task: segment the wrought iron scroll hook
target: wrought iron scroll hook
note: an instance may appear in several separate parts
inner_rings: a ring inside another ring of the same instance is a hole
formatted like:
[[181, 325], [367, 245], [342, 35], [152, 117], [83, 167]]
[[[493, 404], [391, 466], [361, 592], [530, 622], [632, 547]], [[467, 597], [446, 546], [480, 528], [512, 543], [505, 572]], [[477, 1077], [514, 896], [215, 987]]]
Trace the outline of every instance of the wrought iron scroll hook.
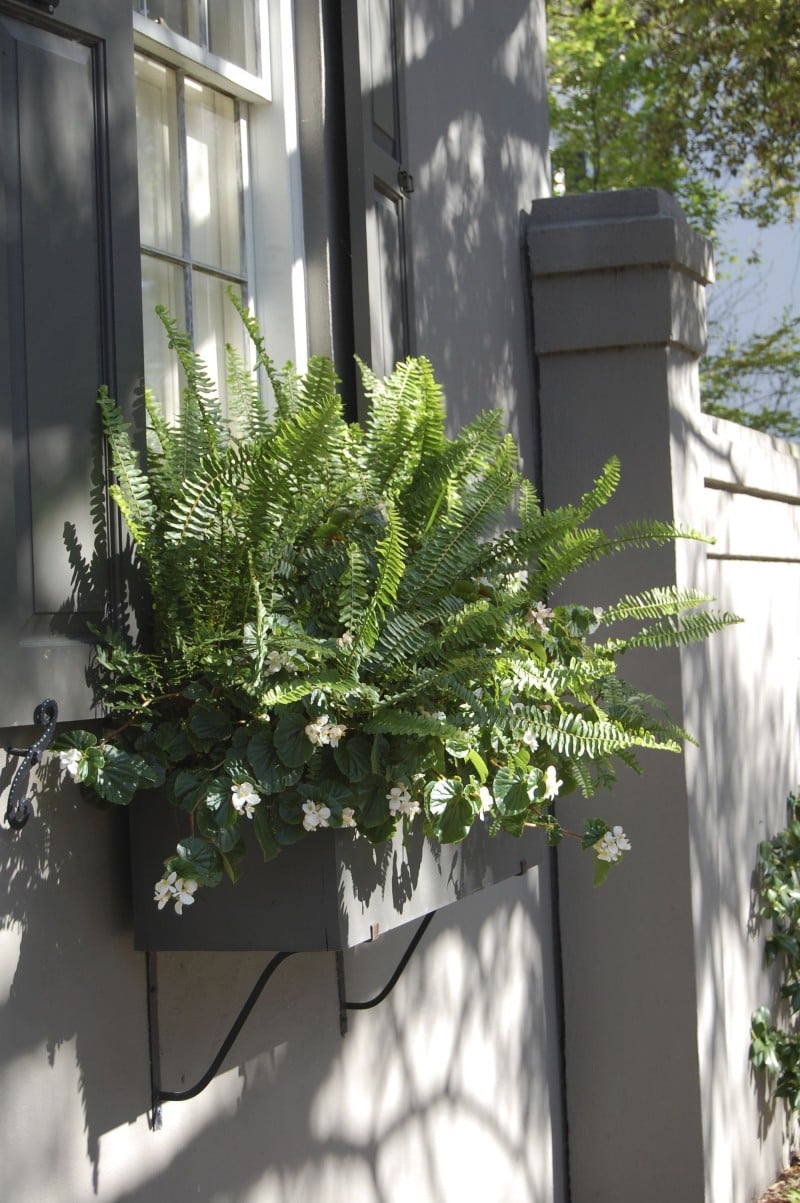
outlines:
[[9, 756], [23, 757], [11, 784], [5, 818], [9, 827], [19, 830], [26, 824], [31, 814], [31, 806], [27, 797], [22, 796], [31, 768], [40, 762], [43, 751], [49, 746], [54, 736], [58, 718], [58, 706], [55, 700], [48, 698], [40, 702], [34, 710], [34, 723], [45, 728], [42, 735], [28, 749], [8, 748], [7, 752]]

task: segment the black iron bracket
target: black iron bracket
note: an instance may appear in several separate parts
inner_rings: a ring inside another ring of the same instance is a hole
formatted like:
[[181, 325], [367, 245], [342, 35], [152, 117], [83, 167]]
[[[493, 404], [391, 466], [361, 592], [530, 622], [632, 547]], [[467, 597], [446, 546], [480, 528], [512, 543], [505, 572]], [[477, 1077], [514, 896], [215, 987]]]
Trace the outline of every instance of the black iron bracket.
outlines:
[[337, 984], [339, 992], [340, 1014], [340, 1031], [343, 1037], [348, 1030], [347, 1014], [348, 1010], [367, 1010], [375, 1007], [384, 1001], [396, 985], [433, 919], [436, 912], [431, 912], [423, 918], [391, 977], [384, 988], [370, 1000], [362, 1001], [347, 1001], [345, 991], [344, 957], [342, 952], [337, 952]]
[[32, 812], [31, 803], [23, 794], [31, 769], [40, 762], [42, 754], [52, 741], [54, 736], [58, 719], [58, 706], [55, 700], [47, 698], [40, 702], [34, 710], [33, 719], [35, 724], [44, 727], [44, 733], [27, 749], [7, 747], [7, 756], [22, 757], [22, 762], [17, 769], [10, 788], [5, 818], [9, 827], [18, 830], [25, 826]]
[[[186, 1101], [199, 1095], [213, 1080], [247, 1020], [267, 983], [282, 963], [296, 953], [290, 951], [277, 953], [268, 963], [258, 979], [209, 1067], [193, 1086], [183, 1091], [164, 1090], [161, 1085], [160, 1045], [158, 1009], [157, 954], [149, 950], [146, 954], [148, 1022], [151, 1093], [150, 1129], [154, 1131], [162, 1129], [162, 1103], [170, 1101]], [[393, 990], [434, 917], [434, 911], [424, 917], [390, 979], [382, 990], [370, 1000], [359, 1002], [347, 1001], [345, 995], [344, 958], [341, 952], [336, 953], [337, 986], [340, 1004], [340, 1032], [344, 1036], [347, 1030], [347, 1010], [368, 1010], [380, 1004]]]

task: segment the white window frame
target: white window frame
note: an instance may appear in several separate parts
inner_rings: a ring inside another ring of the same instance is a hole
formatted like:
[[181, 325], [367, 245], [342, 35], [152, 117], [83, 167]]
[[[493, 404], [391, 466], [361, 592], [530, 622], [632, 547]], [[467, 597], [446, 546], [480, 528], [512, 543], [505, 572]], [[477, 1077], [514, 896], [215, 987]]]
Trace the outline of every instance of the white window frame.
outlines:
[[299, 153], [299, 141], [293, 0], [259, 0], [258, 11], [262, 74], [257, 77], [132, 9], [135, 50], [185, 71], [188, 76], [249, 104], [241, 132], [244, 211], [245, 272], [247, 279], [247, 303], [259, 319], [269, 354], [278, 364], [290, 359], [302, 372], [309, 358], [305, 258]]

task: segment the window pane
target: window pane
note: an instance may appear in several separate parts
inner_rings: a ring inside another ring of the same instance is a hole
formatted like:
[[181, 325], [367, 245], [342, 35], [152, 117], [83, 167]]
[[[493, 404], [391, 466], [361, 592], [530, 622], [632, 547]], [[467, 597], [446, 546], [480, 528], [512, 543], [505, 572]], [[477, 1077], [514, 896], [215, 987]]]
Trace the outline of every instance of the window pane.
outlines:
[[193, 272], [193, 317], [195, 349], [206, 365], [209, 375], [219, 390], [219, 395], [224, 406], [227, 401], [227, 368], [225, 344], [230, 343], [245, 359], [247, 354], [246, 339], [241, 320], [225, 294], [226, 282], [200, 272]]
[[183, 269], [145, 254], [142, 258], [142, 289], [145, 377], [146, 387], [152, 391], [166, 418], [172, 421], [179, 413], [181, 385], [176, 357], [168, 348], [165, 329], [154, 311], [157, 304], [164, 305], [177, 321], [180, 329], [185, 329], [185, 315]]
[[235, 4], [229, 0], [208, 0], [209, 48], [212, 52], [239, 65], [254, 74], [258, 72], [255, 11], [255, 0], [239, 0]]
[[237, 273], [241, 272], [241, 244], [235, 110], [232, 99], [188, 79], [185, 91], [190, 234], [192, 259]]
[[143, 244], [179, 254], [182, 246], [177, 135], [176, 83], [174, 73], [160, 63], [135, 55], [139, 197], [141, 236]]

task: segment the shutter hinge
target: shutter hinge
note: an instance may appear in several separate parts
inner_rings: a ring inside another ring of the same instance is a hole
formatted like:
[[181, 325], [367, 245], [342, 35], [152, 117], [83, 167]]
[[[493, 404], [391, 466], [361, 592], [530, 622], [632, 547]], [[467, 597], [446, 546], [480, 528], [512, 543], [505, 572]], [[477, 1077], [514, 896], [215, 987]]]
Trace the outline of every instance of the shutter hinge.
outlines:
[[414, 178], [411, 172], [404, 168], [398, 169], [398, 184], [402, 192], [407, 196], [413, 194], [415, 187]]

